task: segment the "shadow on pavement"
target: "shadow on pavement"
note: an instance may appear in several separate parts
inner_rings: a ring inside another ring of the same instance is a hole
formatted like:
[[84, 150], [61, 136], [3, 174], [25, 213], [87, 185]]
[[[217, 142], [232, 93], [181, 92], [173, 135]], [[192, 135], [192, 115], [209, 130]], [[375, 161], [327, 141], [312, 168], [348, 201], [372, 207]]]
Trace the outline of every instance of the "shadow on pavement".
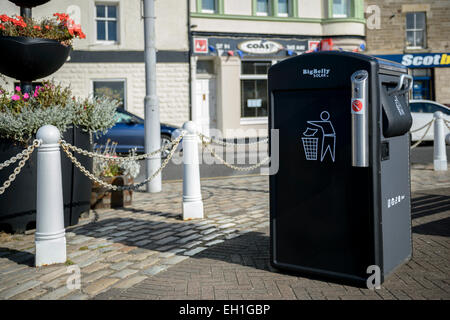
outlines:
[[24, 251], [20, 251], [8, 248], [0, 247], [0, 258], [6, 258], [9, 260], [18, 264], [25, 265], [30, 267], [34, 267], [35, 255], [31, 253]]

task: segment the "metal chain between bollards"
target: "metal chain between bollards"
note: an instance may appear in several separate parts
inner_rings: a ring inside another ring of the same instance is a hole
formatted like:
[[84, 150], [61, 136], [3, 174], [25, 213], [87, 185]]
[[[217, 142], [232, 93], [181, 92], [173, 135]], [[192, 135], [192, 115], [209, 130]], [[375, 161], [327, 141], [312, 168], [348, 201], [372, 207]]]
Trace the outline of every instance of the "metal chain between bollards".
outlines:
[[21, 172], [21, 170], [32, 153], [34, 152], [35, 148], [40, 146], [42, 140], [35, 139], [31, 145], [16, 155], [7, 160], [0, 165], [0, 170], [14, 163], [21, 158], [18, 165], [13, 172], [3, 184], [0, 188], [0, 195], [3, 194], [15, 179], [17, 175]]
[[450, 121], [449, 121], [445, 119], [443, 119], [444, 121], [444, 123], [449, 130], [450, 130]]
[[247, 167], [245, 167], [235, 166], [227, 162], [222, 158], [216, 154], [214, 150], [208, 146], [212, 143], [204, 140], [203, 135], [199, 134], [200, 137], [202, 142], [202, 147], [207, 150], [217, 159], [223, 164], [228, 167], [235, 170], [242, 171], [251, 171], [258, 168], [259, 167], [266, 163], [270, 160], [270, 156], [265, 158], [260, 162], [254, 165]]
[[427, 124], [419, 129], [410, 132], [415, 132], [424, 128], [427, 126], [428, 126], [425, 132], [421, 138], [416, 143], [411, 146], [411, 149], [413, 149], [419, 145], [423, 140], [428, 133], [431, 127], [435, 120], [436, 119], [433, 119]]
[[184, 135], [182, 134], [174, 140], [174, 144], [168, 156], [163, 162], [161, 166], [158, 170], [154, 172], [152, 176], [148, 177], [142, 182], [137, 184], [133, 184], [125, 186], [121, 186], [109, 184], [97, 177], [86, 169], [73, 155], [69, 150], [69, 147], [65, 144], [60, 143], [63, 150], [69, 158], [82, 173], [92, 180], [96, 182], [106, 188], [111, 189], [115, 191], [132, 190], [136, 190], [150, 181], [156, 177], [166, 166], [172, 157], [180, 142]]
[[201, 139], [209, 140], [209, 144], [214, 144], [224, 146], [236, 146], [234, 145], [247, 146], [254, 145], [268, 142], [269, 138], [261, 139], [263, 140], [258, 140], [253, 142], [245, 143], [235, 143], [223, 141], [218, 140], [211, 137], [209, 137], [201, 133], [198, 133]]
[[[177, 138], [166, 145], [157, 150], [153, 151], [153, 152], [135, 156], [125, 156], [125, 157], [106, 155], [100, 154], [93, 152], [88, 151], [75, 146], [68, 143], [64, 140], [60, 141], [61, 146], [64, 146], [80, 154], [93, 158], [107, 159], [108, 160], [118, 162], [133, 161], [142, 160], [153, 156], [164, 151], [165, 151], [171, 147], [177, 142]], [[183, 132], [179, 137], [182, 137], [186, 134]]]
[[427, 123], [423, 126], [419, 128], [412, 131], [409, 132], [411, 133], [417, 132], [427, 127], [428, 126], [430, 126], [435, 120], [436, 119], [432, 119], [431, 121]]

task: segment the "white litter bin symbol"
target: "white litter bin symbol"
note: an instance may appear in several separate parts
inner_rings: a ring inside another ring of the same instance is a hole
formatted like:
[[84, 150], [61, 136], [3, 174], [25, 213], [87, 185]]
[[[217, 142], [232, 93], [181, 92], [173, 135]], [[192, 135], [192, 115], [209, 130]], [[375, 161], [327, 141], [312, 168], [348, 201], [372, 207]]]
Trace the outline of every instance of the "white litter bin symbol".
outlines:
[[322, 137], [321, 146], [321, 152], [320, 161], [322, 162], [328, 152], [333, 162], [335, 161], [335, 148], [336, 136], [334, 128], [332, 124], [329, 120], [330, 116], [327, 111], [323, 111], [320, 115], [321, 120], [315, 121], [307, 121], [307, 123], [318, 128], [318, 129], [308, 127], [303, 134], [302, 140], [306, 158], [308, 160], [318, 160], [318, 153], [319, 137], [316, 137], [316, 133], [317, 133], [320, 128], [321, 133]]
[[303, 146], [307, 160], [317, 160], [318, 146], [318, 139], [317, 137], [313, 137], [316, 133], [319, 130], [315, 129], [307, 128], [307, 130], [303, 133], [304, 137], [302, 137]]

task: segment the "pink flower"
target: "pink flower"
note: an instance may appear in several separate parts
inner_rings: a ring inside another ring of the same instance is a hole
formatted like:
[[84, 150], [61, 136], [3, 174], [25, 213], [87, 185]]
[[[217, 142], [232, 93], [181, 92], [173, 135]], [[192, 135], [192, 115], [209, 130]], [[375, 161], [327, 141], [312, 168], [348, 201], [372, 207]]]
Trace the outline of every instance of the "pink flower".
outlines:
[[21, 90], [20, 86], [16, 86], [15, 89], [17, 92], [21, 92]]
[[12, 98], [11, 99], [14, 101], [20, 100], [20, 96], [18, 95], [14, 95], [10, 97]]
[[29, 97], [30, 97], [28, 93], [25, 93], [23, 96], [24, 99], [29, 99]]

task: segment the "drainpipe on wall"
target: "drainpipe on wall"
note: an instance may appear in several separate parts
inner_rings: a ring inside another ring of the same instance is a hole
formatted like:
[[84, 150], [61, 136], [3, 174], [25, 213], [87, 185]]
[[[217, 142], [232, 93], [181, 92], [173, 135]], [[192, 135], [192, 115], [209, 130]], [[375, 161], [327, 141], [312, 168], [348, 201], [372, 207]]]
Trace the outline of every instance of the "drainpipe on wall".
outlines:
[[186, 0], [187, 2], [187, 22], [188, 42], [188, 46], [189, 46], [188, 50], [189, 78], [188, 77], [189, 85], [189, 120], [192, 120], [192, 69], [192, 65], [191, 60], [192, 52], [191, 47], [192, 49], [192, 39], [190, 23], [191, 22], [190, 15], [191, 6], [190, 5], [190, 0]]

